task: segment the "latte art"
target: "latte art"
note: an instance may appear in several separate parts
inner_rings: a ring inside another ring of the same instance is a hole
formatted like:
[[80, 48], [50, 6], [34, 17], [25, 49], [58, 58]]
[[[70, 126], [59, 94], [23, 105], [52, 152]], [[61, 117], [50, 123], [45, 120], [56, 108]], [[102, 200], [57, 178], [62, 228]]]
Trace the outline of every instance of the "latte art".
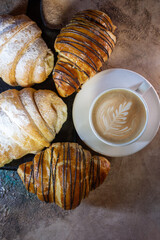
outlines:
[[[102, 125], [100, 126], [102, 130], [103, 132], [104, 130], [104, 134], [108, 134], [109, 133], [115, 136], [121, 136], [125, 134], [130, 131], [131, 131], [131, 127], [127, 126], [126, 127], [127, 122], [127, 118], [129, 113], [130, 107], [131, 109], [132, 102], [124, 102], [124, 103], [119, 105], [118, 109], [116, 109], [112, 106], [113, 107], [102, 106], [102, 108], [99, 112]], [[135, 119], [131, 120], [134, 121], [134, 120]], [[107, 104], [102, 104], [105, 105]]]
[[104, 94], [98, 99], [93, 108], [92, 113], [92, 120], [95, 131], [105, 140], [118, 144], [123, 143], [130, 141], [138, 136], [142, 130], [145, 124], [146, 120], [146, 111], [144, 106], [140, 99], [133, 93], [127, 90], [120, 89], [118, 90], [112, 90]]

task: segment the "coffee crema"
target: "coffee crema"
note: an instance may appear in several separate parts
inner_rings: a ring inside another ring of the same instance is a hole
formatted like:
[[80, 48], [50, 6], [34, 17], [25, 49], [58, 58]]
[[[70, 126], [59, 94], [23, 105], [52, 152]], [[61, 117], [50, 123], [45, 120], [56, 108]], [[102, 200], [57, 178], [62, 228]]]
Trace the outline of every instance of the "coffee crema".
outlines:
[[94, 105], [92, 111], [92, 116], [91, 114], [92, 122], [93, 126], [98, 135], [106, 141], [110, 142], [114, 144], [121, 144], [129, 142], [135, 139], [142, 131], [145, 125], [147, 116], [146, 115], [146, 110], [143, 103], [137, 95], [130, 91], [122, 89], [113, 89], [100, 96]]

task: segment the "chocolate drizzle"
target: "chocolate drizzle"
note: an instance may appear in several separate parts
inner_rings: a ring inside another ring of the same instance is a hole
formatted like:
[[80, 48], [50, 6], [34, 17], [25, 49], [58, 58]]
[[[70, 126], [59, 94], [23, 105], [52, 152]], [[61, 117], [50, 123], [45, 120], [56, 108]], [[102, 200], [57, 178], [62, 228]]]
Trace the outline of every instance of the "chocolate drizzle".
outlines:
[[[66, 70], [68, 72], [68, 76], [71, 77], [71, 76], [74, 77], [74, 74], [71, 72], [65, 67], [63, 66], [65, 65], [61, 65], [63, 64], [67, 64], [67, 65], [69, 64], [61, 61], [58, 61], [56, 64], [61, 67], [65, 69], [63, 70]], [[79, 83], [79, 81], [76, 82]], [[61, 64], [59, 63], [63, 63]], [[70, 65], [71, 65], [71, 64], [70, 63]], [[72, 65], [72, 67], [73, 67], [73, 66]]]
[[62, 74], [63, 74], [67, 75], [65, 73], [59, 70], [55, 69], [54, 72], [55, 73], [59, 73], [60, 71], [60, 75], [57, 75], [61, 77], [59, 78], [54, 76], [54, 79], [58, 79], [57, 80], [65, 83], [69, 85], [76, 90], [77, 89], [75, 85], [68, 79], [68, 77], [66, 77], [67, 79], [67, 81], [64, 80], [64, 77], [62, 80]]
[[66, 194], [67, 186], [67, 182], [68, 168], [68, 152], [67, 154], [67, 163], [65, 163], [65, 210], [66, 208]]
[[68, 54], [72, 55], [79, 59], [83, 62], [84, 62], [96, 72], [98, 71], [91, 65], [91, 64], [81, 57], [74, 53], [67, 51], [61, 51], [61, 53]]
[[33, 158], [33, 166], [32, 164], [33, 168], [33, 183], [34, 189], [34, 193], [37, 193], [37, 189], [35, 185], [35, 162]]
[[69, 64], [74, 68], [79, 70], [77, 71], [83, 72], [89, 79], [89, 74], [85, 71], [80, 68], [76, 63], [71, 63], [73, 64], [69, 63], [69, 59], [65, 58], [68, 60], [67, 64]]
[[54, 76], [55, 77], [53, 77], [57, 85], [60, 86], [60, 82], [63, 82], [69, 85], [74, 89], [76, 90], [77, 89], [74, 85], [69, 82], [64, 80], [64, 79], [61, 78], [63, 77], [59, 78]]
[[[99, 157], [96, 157], [95, 161], [94, 159], [93, 159], [92, 163], [93, 161], [93, 163], [91, 167], [92, 168], [91, 172], [93, 173], [91, 173], [92, 177], [91, 175], [92, 180], [90, 184], [91, 190], [93, 190], [98, 186], [100, 185], [100, 162]], [[94, 174], [95, 168], [94, 162], [95, 164], [95, 162], [96, 159], [96, 167], [97, 167], [96, 172], [96, 179]]]
[[26, 162], [24, 165], [24, 179], [23, 180], [26, 187]]
[[78, 144], [76, 144], [76, 164], [75, 169], [74, 182], [73, 191], [73, 195], [71, 199], [71, 209], [73, 204], [74, 200], [75, 190], [76, 185], [77, 173], [78, 157], [78, 151], [77, 147], [78, 149]]
[[[103, 34], [99, 31], [101, 30], [95, 29], [97, 28], [90, 27], [84, 24], [80, 24], [78, 23], [77, 25], [75, 24], [76, 25], [72, 24], [71, 27], [72, 30], [72, 27], [75, 27], [83, 30], [84, 29], [88, 31], [89, 33], [91, 32], [102, 40], [106, 42], [113, 51], [113, 45], [109, 39]], [[68, 27], [65, 29], [69, 29]], [[108, 34], [107, 34], [108, 36], [110, 35]]]
[[93, 38], [84, 33], [81, 32], [77, 30], [70, 29], [68, 30], [69, 29], [66, 29], [62, 30], [62, 33], [74, 33], [74, 34], [82, 36], [87, 39], [94, 43], [95, 43], [95, 45], [101, 49], [106, 55], [107, 53], [107, 55], [109, 59], [109, 55], [107, 49], [101, 44], [96, 40]]
[[65, 67], [64, 66], [64, 62], [59, 61], [57, 64], [57, 66], [61, 67], [62, 68], [68, 72], [70, 73], [67, 73], [61, 70], [61, 71], [58, 70], [58, 71], [57, 70], [57, 68], [56, 66], [55, 72], [57, 72], [59, 71], [60, 72], [62, 72], [67, 76], [72, 79], [75, 83], [76, 84], [79, 86], [80, 86], [80, 83], [77, 78], [74, 78], [74, 75], [71, 73], [73, 72], [71, 72]]
[[98, 187], [100, 184], [100, 161], [98, 156], [97, 158], [97, 170], [96, 183]]
[[[76, 14], [67, 25], [63, 28], [58, 36], [57, 36], [55, 44], [55, 48], [61, 58], [62, 57], [66, 59], [66, 63], [71, 62], [72, 68], [59, 61], [58, 62], [55, 68], [55, 71], [58, 66], [61, 72], [62, 72], [61, 77], [59, 72], [54, 71], [53, 79], [55, 80], [56, 86], [58, 91], [61, 96], [65, 97], [71, 95], [75, 91], [89, 78], [94, 76], [97, 72], [101, 71], [102, 66], [104, 62], [108, 59], [111, 53], [116, 42], [116, 38], [114, 37], [113, 33], [116, 27], [113, 25], [111, 20], [108, 15], [100, 11], [96, 10], [85, 10]], [[81, 73], [82, 71], [86, 76], [85, 78]], [[74, 72], [73, 68], [77, 69], [77, 72]]]
[[44, 191], [43, 178], [43, 164], [44, 156], [44, 152], [41, 152], [40, 156], [41, 154], [41, 179], [42, 193], [43, 197], [45, 202], [47, 202], [46, 198], [45, 197]]
[[[68, 75], [65, 71], [65, 74], [69, 76], [71, 79], [72, 77], [72, 79], [76, 84], [80, 86], [80, 81], [79, 83], [78, 78], [74, 78], [74, 74], [73, 73], [69, 71], [70, 70], [65, 67], [64, 66], [65, 62], [60, 61], [56, 64], [68, 72], [70, 73]], [[68, 64], [67, 63], [67, 65], [68, 65]], [[73, 69], [73, 66], [72, 67]]]
[[[33, 192], [33, 186], [35, 192], [35, 184], [39, 188], [38, 193], [38, 197], [46, 202], [54, 202], [61, 206], [65, 209], [70, 209], [74, 208], [80, 204], [81, 200], [87, 196], [89, 192], [101, 184], [100, 183], [101, 159], [97, 156], [91, 157], [90, 153], [84, 150], [81, 146], [76, 143], [71, 143], [61, 143], [56, 146], [56, 144], [47, 150], [44, 151], [39, 154], [39, 158], [35, 158], [36, 161], [27, 165], [25, 162], [23, 169], [24, 173], [23, 178], [25, 186], [28, 191]], [[60, 168], [58, 168], [58, 163]], [[37, 172], [35, 171], [37, 168]]]
[[[86, 21], [92, 22], [96, 24], [96, 25], [103, 26], [103, 25], [99, 23], [101, 22], [99, 22], [93, 18], [89, 16], [83, 16], [81, 15], [80, 17], [80, 15], [74, 18], [78, 21], [80, 19], [78, 18], [83, 19]], [[106, 30], [112, 31], [111, 30], [109, 26], [106, 26]], [[104, 25], [104, 27], [105, 27], [105, 26]]]
[[111, 30], [106, 30], [108, 29], [104, 28], [104, 26], [95, 24], [95, 23], [88, 21], [87, 21], [84, 19], [80, 19], [72, 18], [71, 23], [70, 23], [66, 26], [71, 26], [72, 24], [81, 25], [83, 25], [81, 26], [85, 25], [92, 28], [93, 29], [98, 29], [103, 36], [105, 34], [102, 34], [102, 32], [106, 34], [111, 38], [114, 43], [115, 43], [115, 42], [111, 37], [108, 32], [109, 31]]
[[[105, 28], [109, 27], [107, 28], [111, 31], [113, 30], [112, 26], [110, 22], [105, 16], [101, 14], [101, 16], [98, 12], [94, 11], [94, 12], [91, 10], [85, 10], [87, 11], [80, 12], [76, 14], [76, 16], [87, 19], [88, 20], [92, 22], [94, 22], [105, 27]], [[99, 20], [100, 18], [100, 21], [104, 22], [105, 26], [101, 23], [97, 21], [94, 17], [98, 18]], [[104, 18], [107, 22], [107, 25], [106, 22], [104, 20]]]
[[[39, 175], [39, 171], [41, 156], [41, 154], [39, 154], [38, 165], [37, 172], [34, 173], [34, 175], [36, 174], [36, 176], [35, 175], [34, 177], [34, 185], [35, 185], [35, 181], [37, 182], [37, 180]], [[36, 186], [35, 186], [34, 187], [36, 195], [37, 193], [37, 183]], [[33, 161], [33, 165], [36, 166], [34, 165], [35, 163], [33, 159]]]
[[[98, 71], [97, 68], [97, 67], [93, 60], [83, 51], [77, 47], [72, 44], [77, 44], [75, 42], [64, 40], [60, 40], [56, 42], [58, 43], [56, 44], [63, 43], [66, 45], [68, 45], [73, 48], [77, 50], [89, 59], [92, 63], [93, 64], [91, 64], [87, 62], [87, 65], [88, 63], [92, 69], [93, 67], [93, 70]], [[82, 61], [86, 62], [84, 59], [85, 58], [81, 58]]]
[[36, 177], [37, 180], [39, 175], [39, 170], [41, 158], [41, 153], [39, 154], [38, 167]]
[[48, 192], [47, 196], [48, 196], [47, 202], [49, 202], [50, 191], [51, 183], [51, 174], [53, 176], [52, 164], [53, 162], [53, 154], [54, 148], [55, 147], [51, 148], [51, 153], [50, 166], [50, 171], [48, 185]]
[[92, 177], [91, 190], [94, 189], [95, 189], [94, 176], [94, 160], [93, 158], [92, 171]]
[[67, 159], [69, 159], [70, 163], [70, 210], [72, 207], [72, 174], [71, 161], [70, 147], [69, 142], [68, 144], [67, 155]]
[[[81, 42], [83, 43], [78, 42], [78, 39], [75, 38], [70, 36], [65, 36], [65, 39], [68, 38], [72, 40], [75, 40], [73, 41], [69, 41], [71, 42], [78, 45], [83, 47], [92, 53], [98, 58], [99, 58], [99, 59], [103, 64], [104, 61], [99, 52], [88, 44], [89, 43], [84, 42], [86, 43]], [[58, 39], [61, 38], [63, 39], [63, 37], [59, 36], [56, 38]], [[57, 44], [59, 41], [57, 40]]]
[[[33, 165], [32, 163], [31, 167], [31, 171], [28, 184], [28, 190], [27, 188], [28, 192], [30, 188], [31, 179], [34, 172]], [[33, 184], [34, 184], [34, 183], [33, 182]]]
[[[109, 25], [111, 31], [113, 31], [113, 28], [108, 18], [106, 18], [104, 14], [102, 15], [98, 14], [98, 12], [94, 11], [94, 12], [91, 10], [87, 10], [86, 13], [88, 13], [94, 16], [99, 18], [100, 19], [104, 22], [106, 21], [103, 20], [103, 18], [107, 21], [107, 25], [106, 22], [105, 25], [105, 27]], [[103, 25], [104, 26], [103, 24], [100, 25]]]
[[[56, 198], [55, 197], [56, 193], [55, 195], [56, 189], [56, 180], [57, 166], [59, 158], [59, 151], [58, 153], [55, 165], [54, 172], [54, 178], [51, 179], [53, 180], [53, 200], [56, 204]], [[52, 177], [53, 177], [53, 165], [52, 167]], [[53, 155], [52, 156], [53, 158]]]

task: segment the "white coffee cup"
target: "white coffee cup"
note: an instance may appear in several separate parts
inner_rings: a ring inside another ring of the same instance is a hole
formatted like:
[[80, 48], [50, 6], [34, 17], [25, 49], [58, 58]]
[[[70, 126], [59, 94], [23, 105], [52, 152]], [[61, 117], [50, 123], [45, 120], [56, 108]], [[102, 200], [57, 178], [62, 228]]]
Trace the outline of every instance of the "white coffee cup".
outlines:
[[146, 102], [142, 96], [143, 92], [141, 87], [135, 91], [130, 89], [124, 88], [116, 88], [108, 89], [100, 94], [96, 97], [91, 105], [89, 112], [89, 120], [90, 126], [93, 132], [98, 139], [107, 144], [113, 146], [124, 146], [132, 143], [136, 141], [141, 137], [145, 130], [148, 122], [148, 108]]

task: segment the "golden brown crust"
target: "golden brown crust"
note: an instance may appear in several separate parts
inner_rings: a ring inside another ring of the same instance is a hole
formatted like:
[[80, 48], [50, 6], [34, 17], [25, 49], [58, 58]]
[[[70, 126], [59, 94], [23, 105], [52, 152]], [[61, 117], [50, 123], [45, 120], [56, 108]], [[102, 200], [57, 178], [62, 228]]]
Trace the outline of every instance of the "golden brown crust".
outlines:
[[8, 84], [14, 86], [19, 85], [25, 87], [33, 85], [33, 84], [43, 82], [48, 76], [51, 72], [53, 68], [53, 55], [41, 37], [41, 31], [35, 22], [31, 21], [28, 17], [24, 15], [14, 16], [5, 15], [0, 17], [0, 77]]
[[[88, 78], [87, 72], [80, 70], [77, 65], [77, 68], [75, 68], [75, 65], [70, 61], [65, 58], [61, 57], [59, 57], [54, 70], [53, 76], [56, 87], [58, 92], [61, 96], [65, 97], [72, 94], [73, 93], [78, 90], [81, 86]], [[67, 95], [66, 94], [67, 92]]]
[[78, 12], [73, 19], [77, 19], [77, 17], [80, 21], [80, 18], [83, 22], [84, 19], [89, 21], [97, 23], [95, 24], [97, 25], [101, 25], [108, 30], [112, 32], [114, 32], [116, 28], [116, 27], [112, 22], [109, 16], [105, 13], [101, 11], [97, 10], [83, 10], [85, 11]]
[[34, 158], [33, 162], [24, 163], [18, 167], [18, 172], [25, 186], [28, 191], [36, 194], [40, 200], [48, 202], [54, 202], [61, 207], [65, 209], [72, 209], [78, 206], [83, 198], [88, 197], [89, 192], [97, 187], [102, 184], [106, 177], [109, 171], [110, 167], [110, 163], [106, 158], [99, 156], [91, 156], [90, 152], [84, 149], [76, 143], [71, 143], [68, 142], [64, 143], [55, 143], [53, 144], [43, 152], [37, 154]]
[[50, 143], [55, 137], [55, 136], [59, 131], [63, 124], [66, 120], [67, 116], [67, 108], [64, 102], [53, 91], [47, 90], [39, 90], [37, 91], [31, 88], [26, 88], [19, 91], [14, 89], [8, 90], [0, 94], [0, 167], [13, 160], [21, 157], [29, 153], [35, 153], [50, 145]]
[[[55, 82], [58, 91], [60, 95], [64, 97], [68, 96], [77, 90], [78, 86], [75, 80], [75, 76], [78, 76], [78, 80], [81, 85], [89, 78], [94, 76], [101, 69], [103, 62], [107, 61], [114, 47], [116, 42], [116, 38], [113, 33], [116, 27], [112, 24], [111, 20], [105, 13], [95, 10], [88, 10], [77, 13], [67, 26], [63, 28], [60, 33], [57, 37], [55, 43], [55, 48], [58, 53], [60, 57], [66, 58], [66, 61], [72, 62], [72, 67], [68, 64], [65, 65], [67, 69], [64, 70], [64, 64], [61, 64], [61, 69], [59, 69], [59, 60], [54, 69], [53, 74], [53, 78]], [[66, 82], [66, 71], [70, 71], [70, 72], [74, 77], [69, 78]], [[85, 79], [83, 77], [85, 72]]]

